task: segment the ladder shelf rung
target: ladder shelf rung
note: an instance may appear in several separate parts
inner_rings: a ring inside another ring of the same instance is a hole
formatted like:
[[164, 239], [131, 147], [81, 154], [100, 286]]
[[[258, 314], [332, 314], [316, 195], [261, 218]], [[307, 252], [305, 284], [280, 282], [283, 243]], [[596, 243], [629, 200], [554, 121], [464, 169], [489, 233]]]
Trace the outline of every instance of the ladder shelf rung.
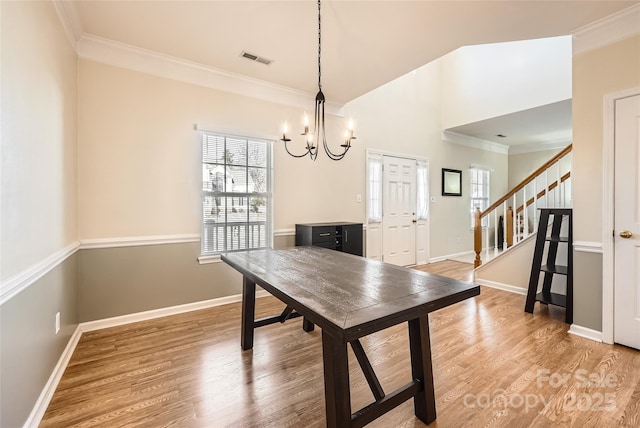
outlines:
[[567, 243], [569, 242], [569, 238], [568, 237], [564, 237], [548, 236], [550, 237], [546, 237], [546, 241], [553, 242], [558, 242]]
[[566, 308], [566, 296], [562, 294], [554, 293], [545, 293], [541, 292], [536, 295], [536, 301], [546, 304], [550, 304], [555, 306], [564, 307]]
[[542, 271], [550, 273], [564, 275], [568, 275], [568, 268], [567, 266], [557, 265], [544, 265], [539, 269]]

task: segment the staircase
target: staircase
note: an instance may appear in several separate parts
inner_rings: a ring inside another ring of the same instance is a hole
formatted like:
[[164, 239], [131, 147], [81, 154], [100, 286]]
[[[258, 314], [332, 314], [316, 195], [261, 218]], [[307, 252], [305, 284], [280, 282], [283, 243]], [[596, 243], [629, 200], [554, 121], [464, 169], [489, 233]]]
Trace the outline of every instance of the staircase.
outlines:
[[[478, 268], [483, 262], [483, 253], [486, 259], [491, 256], [500, 253], [500, 249], [506, 253], [531, 236], [538, 227], [538, 221], [537, 210], [541, 208], [567, 208], [571, 206], [571, 176], [570, 167], [563, 170], [562, 165], [568, 162], [563, 162], [571, 152], [573, 145], [569, 145], [527, 177], [520, 183], [483, 211], [476, 209], [474, 223], [474, 250], [475, 254], [474, 267]], [[488, 220], [488, 227], [482, 227], [482, 223], [485, 216]]]

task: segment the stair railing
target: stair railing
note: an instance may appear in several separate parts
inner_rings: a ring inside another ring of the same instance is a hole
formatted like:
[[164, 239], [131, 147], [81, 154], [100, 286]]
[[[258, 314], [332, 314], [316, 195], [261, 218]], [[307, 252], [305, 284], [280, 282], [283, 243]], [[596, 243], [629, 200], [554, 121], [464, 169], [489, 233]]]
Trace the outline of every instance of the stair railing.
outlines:
[[[572, 150], [571, 144], [557, 154], [538, 168], [507, 193], [482, 212], [478, 207], [474, 214], [474, 250], [475, 254], [474, 267], [479, 267], [482, 263], [481, 254], [484, 246], [486, 252], [493, 251], [497, 253], [501, 249], [505, 251], [525, 239], [537, 229], [538, 216], [536, 214], [537, 208], [566, 208], [571, 207], [571, 163], [567, 156]], [[481, 226], [485, 217], [487, 218], [486, 227]], [[500, 216], [504, 220], [501, 227], [499, 220]]]

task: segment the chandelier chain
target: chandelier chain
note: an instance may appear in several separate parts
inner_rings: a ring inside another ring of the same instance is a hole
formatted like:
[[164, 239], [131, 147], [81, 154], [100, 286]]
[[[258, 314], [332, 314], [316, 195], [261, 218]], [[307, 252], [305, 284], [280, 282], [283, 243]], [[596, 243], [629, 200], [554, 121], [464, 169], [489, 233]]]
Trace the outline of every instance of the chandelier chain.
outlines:
[[321, 91], [321, 2], [322, 1], [318, 0], [318, 87]]

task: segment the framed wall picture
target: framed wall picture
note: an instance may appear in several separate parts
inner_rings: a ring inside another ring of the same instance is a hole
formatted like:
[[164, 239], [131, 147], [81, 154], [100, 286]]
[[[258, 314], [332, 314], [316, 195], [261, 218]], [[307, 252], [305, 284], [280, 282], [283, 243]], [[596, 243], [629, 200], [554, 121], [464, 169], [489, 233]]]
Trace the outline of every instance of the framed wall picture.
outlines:
[[462, 196], [461, 188], [462, 178], [462, 170], [457, 170], [445, 168], [442, 168], [442, 196]]

